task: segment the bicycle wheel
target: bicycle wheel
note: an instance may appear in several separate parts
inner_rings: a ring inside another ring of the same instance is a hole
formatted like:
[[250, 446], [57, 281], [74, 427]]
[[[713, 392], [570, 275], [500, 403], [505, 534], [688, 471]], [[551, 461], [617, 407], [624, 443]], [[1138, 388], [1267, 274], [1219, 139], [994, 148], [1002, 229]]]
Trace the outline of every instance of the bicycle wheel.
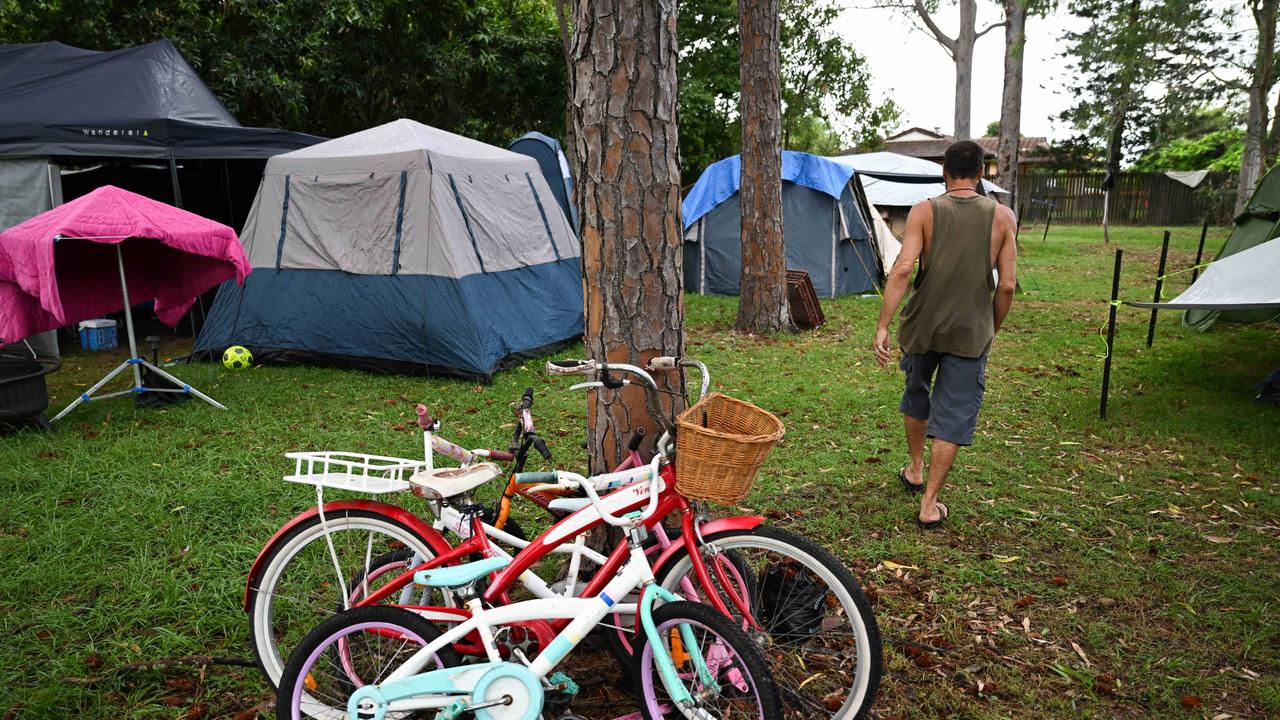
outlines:
[[[440, 632], [429, 622], [412, 612], [389, 606], [366, 606], [342, 612], [329, 618], [314, 628], [297, 646], [285, 667], [277, 694], [277, 719], [282, 720], [301, 720], [308, 717], [324, 720], [348, 720], [347, 702], [354, 689], [380, 682], [416, 652], [440, 636]], [[432, 657], [422, 671], [455, 666], [460, 662], [457, 654], [446, 646]], [[387, 718], [406, 718], [410, 713], [388, 713]]]
[[[278, 542], [265, 562], [257, 584], [250, 589], [249, 618], [250, 639], [260, 668], [273, 687], [277, 686], [290, 652], [308, 631], [330, 614], [349, 606], [419, 563], [435, 557], [430, 545], [405, 524], [376, 511], [364, 509], [346, 509], [326, 512], [324, 524], [317, 515], [299, 524]], [[388, 602], [410, 602], [427, 605], [457, 605], [450, 593], [416, 587], [411, 598], [403, 591], [392, 595]]]
[[[734, 558], [728, 565], [740, 569], [741, 580], [731, 578], [728, 589], [743, 599], [754, 617], [753, 623], [740, 615], [708, 558], [708, 566], [716, 592], [751, 638], [761, 647], [780, 692], [788, 718], [851, 720], [863, 718], [873, 703], [881, 677], [883, 663], [878, 625], [864, 594], [851, 573], [835, 557], [806, 538], [784, 530], [763, 525], [749, 531], [727, 531], [705, 536], [706, 545]], [[698, 583], [687, 551], [682, 550], [656, 571], [660, 585], [686, 598], [689, 580], [698, 591], [693, 600], [704, 600], [706, 590]]]
[[[631, 613], [612, 613], [604, 619], [599, 627], [606, 647], [616, 660], [625, 668], [630, 664], [634, 650], [633, 646], [635, 638], [635, 616]], [[741, 558], [731, 551], [719, 554], [707, 560], [722, 564], [727, 576], [733, 579], [741, 579], [747, 585], [746, 596], [750, 597], [754, 590], [750, 576]], [[662, 549], [651, 539], [646, 545], [646, 552], [652, 563]], [[666, 529], [668, 537], [674, 540], [679, 539], [681, 532], [677, 529]], [[635, 603], [637, 599], [637, 593], [633, 592], [618, 602]], [[680, 594], [691, 595], [691, 591]]]
[[[765, 660], [755, 642], [735, 626], [734, 622], [707, 606], [691, 602], [673, 602], [653, 611], [654, 625], [666, 651], [674, 663], [678, 680], [693, 698], [694, 707], [678, 708], [674, 706], [656, 664], [655, 649], [644, 632], [637, 635], [632, 667], [633, 686], [645, 720], [688, 717], [697, 718], [779, 720], [783, 715], [777, 688], [769, 675]], [[691, 629], [697, 652], [687, 645], [683, 628]], [[695, 658], [700, 655], [712, 682], [706, 682]]]

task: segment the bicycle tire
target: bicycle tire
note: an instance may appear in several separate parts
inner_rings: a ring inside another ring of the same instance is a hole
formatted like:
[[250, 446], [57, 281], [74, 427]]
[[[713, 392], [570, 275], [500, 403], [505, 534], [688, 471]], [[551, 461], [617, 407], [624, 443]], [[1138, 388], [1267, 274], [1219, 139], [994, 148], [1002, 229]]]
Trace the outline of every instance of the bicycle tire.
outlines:
[[[373, 510], [349, 508], [326, 512], [324, 525], [318, 515], [299, 523], [277, 542], [264, 564], [256, 586], [250, 588], [248, 618], [250, 641], [259, 668], [273, 688], [277, 687], [292, 645], [314, 626], [317, 620], [346, 605], [340, 587], [350, 577], [362, 577], [367, 573], [361, 560], [345, 566], [341, 577], [337, 576], [324, 540], [326, 526], [331, 535], [351, 529], [381, 535], [388, 544], [397, 543], [427, 559], [436, 557], [431, 546], [407, 525]], [[299, 573], [299, 584], [308, 595], [286, 594], [281, 582], [292, 570]], [[455, 604], [448, 593], [430, 604]], [[387, 554], [386, 548], [379, 544], [376, 558]], [[285, 612], [291, 617], [297, 616], [296, 627], [291, 627]], [[314, 572], [316, 582], [305, 576], [306, 572]]]
[[[775, 633], [771, 627], [749, 633], [765, 646], [765, 654], [788, 712], [797, 711], [801, 717], [840, 720], [862, 720], [874, 703], [883, 671], [883, 662], [879, 629], [870, 605], [852, 573], [830, 553], [803, 536], [771, 526], [762, 525], [750, 530], [728, 530], [704, 537], [706, 544], [722, 551], [735, 551], [752, 566], [760, 562], [750, 551], [754, 549], [772, 552], [798, 566], [777, 564], [788, 570], [798, 567], [807, 569], [806, 579], [816, 587], [819, 581], [826, 586], [822, 604], [829, 609], [830, 597], [840, 606], [838, 612], [823, 615], [819, 633], [799, 638], [804, 633], [791, 628]], [[850, 681], [843, 690], [826, 679], [801, 685], [813, 677], [812, 667], [823, 664], [841, 637], [853, 640], [856, 664]], [[679, 594], [679, 578], [693, 572], [687, 549], [680, 550], [655, 571], [658, 584]], [[838, 632], [839, 626], [825, 627], [831, 617], [841, 613], [848, 619], [847, 632]], [[827, 708], [828, 695], [843, 691], [843, 703], [835, 712]], [[821, 655], [812, 647], [807, 660], [798, 652], [811, 640], [825, 644]], [[760, 615], [763, 595], [751, 599], [755, 614]], [[763, 590], [765, 568], [756, 574], [758, 591]], [[726, 605], [732, 610], [733, 606], [720, 590]]]
[[[635, 624], [634, 614], [611, 613], [600, 626], [601, 636], [608, 651], [624, 668], [632, 661]], [[661, 550], [651, 538], [646, 544], [646, 553], [651, 555], [650, 560], [654, 562]], [[725, 556], [729, 563], [740, 569], [741, 559], [727, 552]], [[681, 534], [678, 528], [673, 529], [667, 528], [668, 537], [678, 540]], [[634, 593], [620, 602], [635, 602], [636, 597]]]
[[[413, 612], [392, 606], [379, 605], [354, 608], [329, 617], [309, 632], [291, 655], [283, 673], [276, 697], [276, 712], [278, 720], [300, 720], [306, 716], [322, 720], [344, 720], [348, 717], [346, 702], [354, 688], [378, 682], [415, 652], [440, 636], [440, 631], [432, 624]], [[446, 646], [435, 655], [436, 667], [455, 667], [460, 661], [458, 654]]]
[[[652, 618], [659, 637], [671, 637], [675, 655], [683, 653], [683, 658], [675, 657], [678, 672], [689, 656], [684, 650], [683, 637], [676, 635], [675, 629], [687, 624], [700, 639], [698, 645], [706, 659], [719, 655], [714, 664], [715, 691], [696, 687], [690, 691], [700, 705], [722, 698], [731, 706], [740, 706], [741, 713], [713, 712], [709, 716], [731, 720], [738, 717], [756, 720], [781, 720], [783, 705], [760, 648], [728, 618], [708, 606], [692, 602], [672, 602], [655, 609]], [[653, 649], [645, 632], [637, 637], [631, 668], [632, 685], [645, 720], [663, 720], [670, 715], [663, 700], [668, 694], [656, 666]], [[695, 682], [698, 673], [691, 671], [683, 676], [689, 682]], [[705, 647], [703, 641], [713, 634], [719, 639]]]

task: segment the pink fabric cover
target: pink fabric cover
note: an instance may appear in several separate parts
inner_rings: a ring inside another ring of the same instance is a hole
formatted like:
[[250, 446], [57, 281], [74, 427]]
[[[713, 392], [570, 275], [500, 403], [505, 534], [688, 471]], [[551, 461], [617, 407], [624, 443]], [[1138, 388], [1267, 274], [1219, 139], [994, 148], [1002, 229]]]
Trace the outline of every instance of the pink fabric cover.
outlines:
[[183, 210], [113, 186], [105, 186], [0, 233], [0, 343], [14, 342], [30, 335], [124, 309], [114, 246], [121, 243], [130, 299], [133, 304], [153, 300], [157, 318], [174, 327], [199, 294], [233, 277], [242, 285], [251, 268], [235, 232], [231, 228]]

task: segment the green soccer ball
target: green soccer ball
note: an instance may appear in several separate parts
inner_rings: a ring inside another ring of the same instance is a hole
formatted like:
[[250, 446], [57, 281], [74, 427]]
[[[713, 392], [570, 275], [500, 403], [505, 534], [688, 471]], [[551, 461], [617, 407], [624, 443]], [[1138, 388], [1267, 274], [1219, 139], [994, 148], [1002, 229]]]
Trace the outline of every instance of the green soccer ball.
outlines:
[[253, 358], [251, 352], [246, 348], [238, 345], [227, 348], [222, 357], [223, 364], [226, 368], [234, 370], [240, 370], [248, 368], [252, 365]]

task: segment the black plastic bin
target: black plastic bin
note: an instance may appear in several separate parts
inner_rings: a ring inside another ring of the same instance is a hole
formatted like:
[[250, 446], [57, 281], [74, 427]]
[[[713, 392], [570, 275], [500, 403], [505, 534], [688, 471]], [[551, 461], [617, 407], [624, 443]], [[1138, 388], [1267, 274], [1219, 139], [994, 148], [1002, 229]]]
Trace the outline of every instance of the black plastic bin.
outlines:
[[18, 427], [30, 423], [47, 430], [51, 428], [43, 413], [47, 409], [49, 401], [45, 376], [59, 368], [60, 361], [0, 356], [0, 423]]

